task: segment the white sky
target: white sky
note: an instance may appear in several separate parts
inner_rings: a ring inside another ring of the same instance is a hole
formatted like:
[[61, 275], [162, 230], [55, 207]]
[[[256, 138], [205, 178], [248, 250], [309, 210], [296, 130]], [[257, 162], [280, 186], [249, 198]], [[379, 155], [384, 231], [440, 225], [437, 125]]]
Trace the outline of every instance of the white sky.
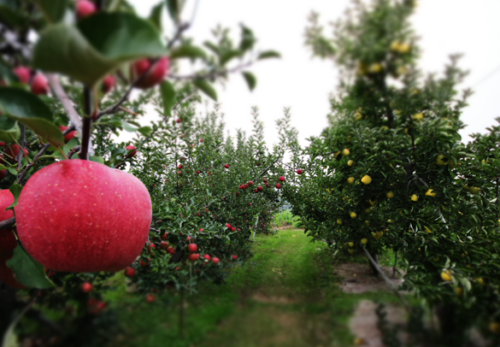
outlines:
[[[299, 131], [300, 139], [303, 145], [307, 144], [306, 138], [319, 134], [327, 125], [326, 116], [329, 111], [328, 95], [337, 87], [337, 69], [332, 63], [311, 58], [311, 53], [304, 45], [304, 30], [307, 23], [307, 15], [313, 10], [320, 13], [324, 22], [336, 21], [350, 4], [351, 0], [312, 0], [304, 1], [292, 0], [198, 0], [199, 4], [195, 21], [186, 35], [193, 37], [198, 44], [211, 37], [210, 30], [219, 24], [232, 28], [235, 40], [239, 39], [239, 23], [243, 23], [252, 28], [258, 40], [257, 47], [264, 50], [271, 49], [279, 51], [282, 55], [282, 60], [264, 60], [251, 68], [258, 78], [257, 88], [251, 93], [239, 74], [232, 76], [224, 89], [217, 85], [219, 97], [227, 128], [231, 130], [241, 128], [249, 133], [252, 128], [250, 110], [251, 106], [258, 106], [265, 125], [266, 141], [270, 144], [277, 142], [277, 134], [275, 130], [275, 121], [282, 116], [284, 107], [291, 107], [294, 125]], [[473, 87], [475, 93], [469, 100], [469, 105], [461, 119], [468, 125], [461, 133], [464, 141], [468, 141], [468, 133], [485, 132], [485, 128], [494, 123], [494, 118], [500, 116], [500, 44], [499, 0], [421, 0], [414, 17], [414, 27], [421, 40], [422, 53], [421, 66], [424, 72], [441, 72], [451, 53], [465, 53], [460, 66], [471, 72], [463, 87]], [[148, 15], [151, 7], [159, 0], [131, 0], [142, 15]], [[187, 5], [183, 13], [184, 21], [191, 18], [196, 0], [187, 0]]]

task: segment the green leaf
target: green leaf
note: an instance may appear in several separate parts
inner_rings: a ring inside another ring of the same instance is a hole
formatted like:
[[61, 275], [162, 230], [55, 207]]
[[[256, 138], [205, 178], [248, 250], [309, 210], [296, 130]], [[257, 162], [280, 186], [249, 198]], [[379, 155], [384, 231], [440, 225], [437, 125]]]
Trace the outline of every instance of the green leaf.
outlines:
[[266, 51], [261, 53], [260, 53], [258, 57], [259, 60], [273, 58], [281, 58], [281, 54], [275, 51]]
[[204, 46], [205, 46], [211, 50], [214, 53], [219, 56], [221, 55], [221, 51], [219, 47], [213, 43], [208, 41], [206, 41], [205, 43], [204, 41]]
[[241, 51], [245, 51], [249, 50], [253, 48], [255, 43], [256, 43], [256, 39], [251, 29], [243, 25], [241, 25], [242, 31], [240, 45], [240, 49]]
[[104, 164], [104, 159], [102, 157], [96, 156], [89, 156], [90, 160], [91, 161], [99, 163]]
[[35, 1], [42, 12], [43, 12], [44, 16], [49, 23], [56, 23], [62, 21], [69, 3], [69, 0], [35, 0]]
[[10, 206], [5, 209], [8, 210], [14, 210], [14, 207], [16, 207], [18, 203], [18, 200], [23, 188], [22, 186], [15, 183], [8, 188], [14, 197], [14, 201]]
[[[2, 114], [25, 125], [44, 138], [49, 142], [55, 146], [60, 146], [64, 145], [64, 138], [62, 132], [56, 125], [52, 123], [53, 119], [51, 111], [43, 101], [32, 93], [16, 88], [6, 88], [0, 88], [0, 107]], [[4, 129], [0, 124], [0, 129]]]
[[173, 49], [170, 54], [170, 58], [173, 59], [184, 58], [197, 59], [195, 58], [206, 59], [207, 57], [205, 51], [199, 47], [190, 44], [187, 44], [180, 46]]
[[161, 83], [160, 89], [161, 95], [163, 100], [164, 114], [170, 116], [171, 114], [172, 108], [175, 106], [176, 102], [176, 92], [173, 86], [170, 82], [166, 81], [165, 81]]
[[166, 49], [163, 44], [159, 33], [152, 23], [129, 13], [99, 13], [88, 17], [78, 23], [78, 27], [62, 24], [58, 24], [50, 26], [42, 32], [39, 40], [34, 49], [34, 67], [47, 71], [63, 73], [91, 87], [108, 74], [126, 62], [152, 56], [162, 56], [166, 54]]
[[6, 262], [7, 266], [12, 269], [18, 281], [27, 287], [33, 287], [43, 289], [54, 287], [54, 285], [46, 276], [44, 267], [35, 260], [19, 245], [14, 249], [14, 253], [12, 258]]
[[18, 171], [15, 169], [11, 167], [8, 168], [9, 173], [10, 173], [15, 176], [19, 175], [18, 174]]
[[[8, 117], [2, 115], [1, 117], [0, 115], [0, 140], [7, 142], [12, 142], [13, 138], [17, 140], [20, 136], [20, 129], [17, 123], [12, 119]], [[0, 109], [1, 107], [1, 102], [0, 104]]]
[[200, 90], [208, 96], [214, 100], [217, 101], [217, 92], [209, 82], [203, 79], [198, 79], [193, 81], [193, 84]]
[[167, 8], [169, 12], [170, 16], [175, 23], [179, 23], [180, 21], [180, 14], [185, 3], [185, 0], [166, 0], [167, 4]]
[[126, 131], [130, 132], [134, 132], [138, 131], [139, 128], [134, 126], [127, 122], [123, 121], [122, 122], [122, 126]]
[[233, 59], [241, 56], [242, 55], [242, 51], [238, 50], [231, 50], [223, 53], [220, 57], [220, 64], [223, 65], [224, 65]]
[[163, 1], [158, 4], [152, 8], [151, 15], [150, 13], [149, 19], [155, 26], [160, 32], [162, 29], [162, 24], [161, 22], [163, 9], [165, 4], [164, 1]]
[[4, 23], [11, 27], [27, 27], [29, 24], [29, 18], [24, 12], [19, 10], [18, 2], [14, 0], [0, 0], [0, 22]]
[[255, 76], [255, 75], [250, 72], [243, 72], [242, 74], [250, 90], [253, 91], [256, 86], [257, 80]]
[[138, 129], [138, 130], [142, 135], [146, 136], [146, 137], [151, 135], [152, 134], [152, 130], [151, 127], [147, 126], [145, 126]]

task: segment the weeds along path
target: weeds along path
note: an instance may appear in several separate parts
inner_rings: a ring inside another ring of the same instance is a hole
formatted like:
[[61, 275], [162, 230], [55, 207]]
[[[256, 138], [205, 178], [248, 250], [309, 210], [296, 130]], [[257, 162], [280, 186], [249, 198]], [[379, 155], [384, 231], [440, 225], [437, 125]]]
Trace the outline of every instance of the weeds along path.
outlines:
[[381, 293], [349, 294], [342, 292], [339, 287], [339, 278], [335, 277], [332, 261], [324, 244], [313, 243], [299, 230], [282, 230], [279, 235], [255, 237], [254, 258], [250, 263], [236, 269], [226, 284], [218, 286], [210, 284], [203, 286], [199, 293], [188, 298], [186, 306], [186, 318], [185, 337], [181, 339], [178, 334], [177, 297], [165, 297], [152, 306], [124, 293], [114, 302], [124, 326], [124, 333], [119, 336], [116, 346], [139, 346], [143, 347], [168, 345], [174, 347], [268, 347], [285, 346], [289, 347], [352, 346], [354, 338], [349, 331], [349, 320], [361, 299], [378, 299], [388, 303], [396, 300], [391, 294]]

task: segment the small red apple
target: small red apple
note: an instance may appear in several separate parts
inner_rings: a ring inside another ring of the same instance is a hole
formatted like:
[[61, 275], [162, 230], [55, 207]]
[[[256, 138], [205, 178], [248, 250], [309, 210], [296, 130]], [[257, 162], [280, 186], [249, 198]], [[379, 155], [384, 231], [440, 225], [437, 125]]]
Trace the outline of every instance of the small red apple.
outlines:
[[253, 181], [249, 181], [247, 184], [247, 186], [251, 186], [255, 183]]
[[97, 11], [97, 8], [93, 1], [85, 0], [78, 0], [76, 5], [76, 9], [77, 17], [80, 19], [91, 15]]
[[235, 260], [239, 257], [237, 255], [233, 255], [232, 258], [234, 260]]
[[200, 139], [200, 142], [204, 142], [204, 140], [202, 139]]
[[[176, 121], [177, 123], [181, 123], [182, 121], [181, 117], [180, 119], [179, 117]], [[184, 137], [184, 135], [181, 136]]]
[[[0, 280], [12, 287], [21, 289], [25, 288], [21, 283], [17, 281], [15, 275], [11, 269], [6, 265], [6, 261], [12, 258], [14, 250], [17, 246], [17, 241], [13, 232], [11, 229], [0, 230]], [[12, 210], [5, 211], [5, 209], [14, 202], [14, 198], [12, 194], [9, 190], [5, 189], [0, 191], [0, 222], [12, 218], [14, 215]]]
[[173, 247], [168, 247], [167, 250], [168, 253], [173, 255], [174, 253], [175, 255], [175, 248]]
[[218, 264], [219, 264], [220, 261], [219, 258], [215, 257], [213, 257], [212, 260], [213, 263]]
[[93, 285], [91, 283], [87, 282], [86, 282], [82, 284], [81, 288], [82, 292], [86, 293], [90, 293], [93, 289]]
[[177, 168], [182, 169], [183, 167], [183, 165], [181, 164], [177, 166], [179, 167]]
[[276, 186], [277, 189], [281, 189], [281, 184], [277, 183]]
[[31, 92], [37, 95], [44, 95], [48, 94], [49, 90], [48, 80], [47, 79], [43, 74], [39, 73], [33, 77], [31, 84]]
[[188, 257], [188, 259], [192, 262], [194, 262], [200, 259], [200, 254], [198, 253], [191, 253]]
[[85, 160], [73, 159], [54, 163], [36, 172], [28, 181], [21, 193], [16, 210], [17, 231], [20, 241], [31, 256], [44, 266], [55, 271], [66, 272], [94, 272], [103, 271], [114, 272], [122, 270], [131, 264], [141, 252], [148, 238], [152, 217], [152, 205], [148, 190], [141, 181], [134, 176], [123, 171], [112, 169], [102, 164]]
[[155, 295], [151, 294], [147, 294], [145, 299], [147, 303], [153, 303], [157, 300], [156, 299]]
[[166, 240], [168, 236], [168, 232], [166, 232], [162, 235], [162, 239], [165, 240]]
[[225, 164], [224, 166], [227, 170], [228, 168], [229, 170], [230, 166], [229, 164]]
[[152, 64], [152, 61], [149, 59], [142, 59], [138, 61], [133, 64], [132, 69], [136, 76], [140, 76], [145, 74], [149, 70], [148, 74], [141, 79], [136, 85], [137, 88], [143, 89], [147, 89], [152, 87], [162, 82], [168, 73], [170, 66], [170, 59], [167, 57], [161, 57], [149, 71]]
[[124, 272], [125, 276], [130, 278], [134, 277], [136, 272], [134, 268], [130, 267], [127, 267]]
[[206, 254], [203, 256], [203, 258], [208, 260], [209, 261], [212, 259], [210, 255]]
[[231, 231], [235, 231], [237, 229], [235, 227], [231, 227]]
[[134, 157], [137, 153], [136, 147], [132, 145], [130, 145], [125, 148], [128, 150], [128, 154], [124, 157], [129, 158], [130, 158]]
[[257, 190], [258, 188], [258, 191], [263, 191], [263, 187], [262, 186], [258, 186]]
[[13, 71], [17, 76], [20, 82], [23, 83], [28, 84], [31, 78], [31, 69], [27, 67], [23, 66], [18, 66], [18, 67], [13, 70]]
[[285, 181], [285, 177], [284, 176], [280, 176], [279, 179], [279, 181], [284, 182]]
[[[65, 143], [67, 143], [72, 139], [77, 136], [77, 131], [75, 130], [68, 133], [69, 134], [64, 135]], [[59, 129], [64, 133], [68, 128], [68, 126], [59, 126]]]
[[193, 244], [189, 244], [188, 247], [188, 251], [192, 253], [196, 252], [198, 250], [198, 246], [196, 244], [192, 243]]
[[[5, 152], [5, 153], [7, 156], [9, 161], [16, 161], [16, 159], [21, 147], [20, 146], [16, 144], [13, 144], [8, 147], [6, 147]], [[23, 157], [27, 157], [29, 153], [29, 152], [25, 147], [23, 150], [24, 152]]]
[[105, 94], [113, 90], [116, 84], [116, 79], [113, 75], [109, 75], [104, 78], [101, 89], [104, 94], [105, 92]]
[[164, 251], [168, 250], [168, 247], [170, 247], [170, 242], [169, 242], [164, 241], [160, 242], [160, 246], [162, 250], [163, 249]]
[[303, 170], [299, 169], [295, 172], [297, 172], [297, 174], [301, 175], [303, 172]]

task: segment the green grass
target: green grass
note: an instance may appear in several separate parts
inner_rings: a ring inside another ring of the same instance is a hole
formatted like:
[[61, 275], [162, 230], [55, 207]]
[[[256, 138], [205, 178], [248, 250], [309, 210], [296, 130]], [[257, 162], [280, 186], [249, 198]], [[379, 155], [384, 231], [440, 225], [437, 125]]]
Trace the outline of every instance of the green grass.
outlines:
[[247, 265], [237, 268], [226, 283], [218, 286], [208, 283], [202, 284], [198, 294], [187, 296], [185, 339], [180, 338], [178, 324], [179, 297], [174, 292], [162, 295], [154, 305], [145, 303], [143, 297], [127, 293], [124, 284], [124, 278], [120, 276], [113, 278], [116, 289], [107, 296], [120, 317], [124, 333], [117, 338], [113, 346], [127, 347], [132, 346], [151, 347], [165, 344], [172, 347], [220, 347], [287, 346], [291, 347], [314, 346], [352, 346], [353, 337], [348, 330], [348, 322], [358, 301], [362, 299], [381, 300], [385, 302], [396, 302], [396, 298], [388, 293], [350, 294], [343, 293], [336, 284], [340, 280], [334, 276], [334, 263], [325, 244], [311, 243], [301, 230], [280, 231], [277, 235], [256, 237], [254, 249], [255, 256]]
[[295, 216], [292, 214], [290, 210], [284, 210], [284, 211], [274, 214], [275, 219], [274, 217], [275, 222], [278, 227], [287, 226], [299, 227], [300, 222], [300, 218], [299, 216]]

